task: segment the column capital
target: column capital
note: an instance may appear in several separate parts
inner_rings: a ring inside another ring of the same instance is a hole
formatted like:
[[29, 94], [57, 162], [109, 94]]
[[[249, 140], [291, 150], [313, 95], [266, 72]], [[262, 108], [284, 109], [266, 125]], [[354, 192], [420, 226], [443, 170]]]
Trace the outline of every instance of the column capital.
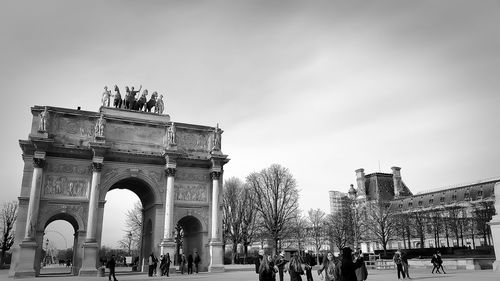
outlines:
[[222, 171], [211, 171], [210, 174], [210, 176], [212, 180], [216, 180], [220, 179], [221, 173], [222, 175]]
[[46, 153], [45, 151], [35, 151], [34, 155], [33, 156], [33, 164], [34, 168], [43, 168], [45, 163], [45, 159]]
[[101, 172], [103, 167], [103, 163], [101, 162], [92, 162], [92, 171], [95, 172]]
[[168, 177], [175, 177], [176, 169], [177, 168], [165, 168], [165, 175]]

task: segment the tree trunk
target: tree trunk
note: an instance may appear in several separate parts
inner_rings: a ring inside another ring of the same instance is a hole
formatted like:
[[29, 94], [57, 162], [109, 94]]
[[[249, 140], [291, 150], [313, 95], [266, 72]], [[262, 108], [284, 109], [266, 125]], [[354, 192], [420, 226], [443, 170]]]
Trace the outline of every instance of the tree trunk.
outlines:
[[248, 244], [244, 243], [243, 246], [244, 244], [244, 258], [243, 263], [246, 264], [247, 262], [246, 263], [248, 252]]
[[232, 264], [235, 264], [236, 255], [237, 249], [237, 245], [233, 240], [232, 247]]

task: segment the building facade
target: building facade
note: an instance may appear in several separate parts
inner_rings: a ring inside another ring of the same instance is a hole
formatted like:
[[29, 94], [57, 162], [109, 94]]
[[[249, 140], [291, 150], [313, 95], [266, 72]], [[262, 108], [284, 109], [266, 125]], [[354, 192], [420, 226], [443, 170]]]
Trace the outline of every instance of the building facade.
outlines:
[[[379, 208], [386, 208], [386, 215], [393, 221], [392, 225], [393, 229], [387, 233], [387, 249], [453, 247], [464, 247], [473, 248], [492, 245], [491, 231], [488, 223], [495, 213], [494, 204], [494, 185], [500, 182], [500, 178], [488, 179], [466, 184], [462, 184], [446, 188], [440, 188], [424, 192], [413, 194], [402, 179], [400, 167], [392, 167], [392, 173], [377, 173], [365, 174], [363, 169], [355, 170], [357, 187], [354, 189], [352, 185], [348, 193], [344, 195], [343, 199], [335, 198], [330, 200], [330, 206], [336, 206], [336, 210], [343, 208], [338, 205], [347, 203], [349, 198], [355, 202], [356, 208], [365, 210], [365, 215], [361, 219], [365, 222], [362, 231], [366, 234], [361, 237], [357, 246], [361, 247], [364, 252], [372, 252], [383, 249], [380, 239], [376, 239], [367, 224], [374, 222], [370, 220], [370, 213], [373, 209], [367, 212], [366, 210], [375, 206]], [[340, 192], [330, 191], [330, 194], [340, 194]]]

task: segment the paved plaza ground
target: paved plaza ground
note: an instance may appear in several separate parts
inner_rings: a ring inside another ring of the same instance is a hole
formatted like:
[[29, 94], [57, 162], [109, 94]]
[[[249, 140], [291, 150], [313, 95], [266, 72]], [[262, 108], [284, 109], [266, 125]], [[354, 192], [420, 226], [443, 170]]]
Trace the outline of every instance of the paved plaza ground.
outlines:
[[[144, 273], [132, 274], [128, 273], [117, 273], [118, 280], [142, 281], [143, 280], [192, 280], [215, 281], [257, 281], [259, 276], [250, 270], [242, 271], [237, 271], [230, 271], [222, 273], [203, 273], [190, 275], [172, 274], [171, 277], [149, 277]], [[429, 269], [417, 269], [410, 273], [413, 280], [423, 280], [430, 281], [434, 280], [451, 281], [487, 281], [500, 280], [500, 274], [491, 270], [471, 271], [463, 271], [451, 270], [444, 274], [431, 274]], [[48, 280], [63, 281], [67, 280], [76, 281], [103, 281], [108, 280], [108, 277], [85, 277], [62, 276], [50, 275], [36, 278], [21, 279], [26, 281], [35, 280], [39, 281]], [[369, 273], [368, 281], [376, 281], [397, 280], [396, 272], [392, 270], [370, 270]], [[8, 270], [0, 270], [0, 281], [9, 280], [14, 280], [8, 277]], [[319, 276], [314, 276], [314, 281], [320, 281]], [[291, 280], [287, 274], [284, 281]], [[304, 275], [303, 281], [306, 280]]]

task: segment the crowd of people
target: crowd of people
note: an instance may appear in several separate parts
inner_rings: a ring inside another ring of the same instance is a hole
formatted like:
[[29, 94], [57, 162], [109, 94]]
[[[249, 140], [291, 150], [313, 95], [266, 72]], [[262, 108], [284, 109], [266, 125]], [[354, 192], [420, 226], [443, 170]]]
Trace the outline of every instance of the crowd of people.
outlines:
[[[263, 251], [259, 251], [259, 260], [256, 260], [256, 272], [259, 276], [259, 281], [276, 281], [276, 273], [278, 273], [279, 281], [284, 281], [284, 272], [288, 272], [290, 276], [290, 281], [302, 281], [302, 275], [305, 275], [307, 281], [313, 281], [313, 268], [316, 264], [315, 260], [308, 251], [305, 251], [305, 255], [301, 256], [297, 253], [293, 254], [288, 262], [285, 258], [285, 253], [281, 252], [278, 256], [274, 258], [270, 255], [266, 255]], [[321, 267], [316, 271], [322, 280], [331, 281], [363, 281], [367, 279], [368, 273], [360, 248], [353, 253], [349, 247], [345, 247], [339, 257], [335, 257], [332, 252], [327, 252], [324, 258]]]

